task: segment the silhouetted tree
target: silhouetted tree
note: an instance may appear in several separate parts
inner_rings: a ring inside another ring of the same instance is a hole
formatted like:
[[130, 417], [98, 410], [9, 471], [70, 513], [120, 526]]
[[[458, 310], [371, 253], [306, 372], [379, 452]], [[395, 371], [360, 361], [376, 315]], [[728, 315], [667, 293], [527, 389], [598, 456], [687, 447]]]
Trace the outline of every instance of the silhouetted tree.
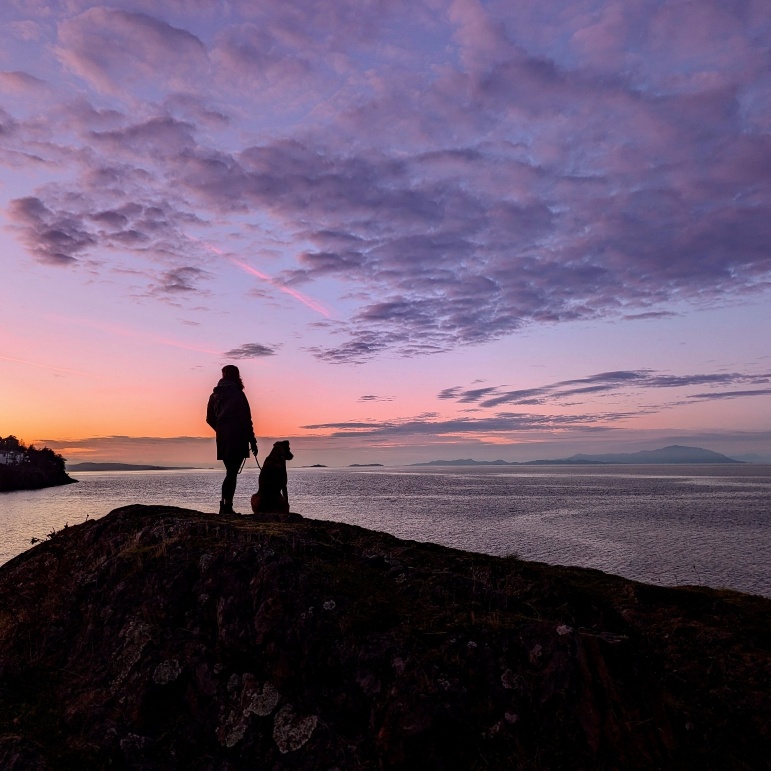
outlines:
[[41, 469], [45, 469], [55, 471], [59, 473], [64, 473], [65, 469], [65, 460], [61, 455], [56, 453], [46, 446], [38, 451], [33, 444], [28, 448], [27, 453], [30, 465]]
[[15, 451], [24, 451], [24, 446], [14, 435], [10, 435], [4, 438], [0, 437], [0, 449], [8, 451], [14, 450]]

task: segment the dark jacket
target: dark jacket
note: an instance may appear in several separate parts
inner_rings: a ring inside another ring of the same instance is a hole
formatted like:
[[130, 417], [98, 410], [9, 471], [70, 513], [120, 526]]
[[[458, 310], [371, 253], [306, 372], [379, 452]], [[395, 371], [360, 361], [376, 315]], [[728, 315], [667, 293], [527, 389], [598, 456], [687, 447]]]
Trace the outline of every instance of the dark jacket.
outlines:
[[248, 458], [251, 444], [256, 445], [250, 409], [246, 396], [236, 382], [221, 379], [214, 389], [208, 401], [206, 422], [216, 431], [217, 459]]

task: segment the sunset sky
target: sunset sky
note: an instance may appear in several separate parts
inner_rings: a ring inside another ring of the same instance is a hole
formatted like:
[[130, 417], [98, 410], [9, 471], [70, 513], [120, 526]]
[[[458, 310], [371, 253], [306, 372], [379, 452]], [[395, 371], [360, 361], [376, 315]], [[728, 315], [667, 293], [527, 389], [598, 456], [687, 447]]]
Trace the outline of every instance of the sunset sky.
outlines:
[[322, 2], [275, 0], [139, 0], [114, 2], [7, 0], [0, 5], [0, 299], [0, 433], [54, 448], [68, 459], [215, 465], [213, 435], [204, 421], [206, 401], [224, 363], [241, 367], [263, 455], [275, 439], [291, 439], [297, 464], [408, 463], [443, 458], [526, 460], [687, 444], [771, 463], [771, 4], [766, 0], [499, 0], [374, 0]]

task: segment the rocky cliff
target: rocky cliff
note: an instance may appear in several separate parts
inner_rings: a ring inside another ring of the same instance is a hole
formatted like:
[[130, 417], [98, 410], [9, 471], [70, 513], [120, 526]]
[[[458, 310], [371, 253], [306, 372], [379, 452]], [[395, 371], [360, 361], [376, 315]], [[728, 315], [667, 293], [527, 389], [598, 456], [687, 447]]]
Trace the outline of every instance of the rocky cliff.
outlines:
[[175, 508], [132, 506], [63, 531], [0, 568], [0, 767], [7, 769], [129, 768], [136, 769], [586, 769], [759, 768], [768, 762], [770, 746], [771, 600], [726, 591], [656, 588], [594, 571], [497, 558], [407, 541], [350, 526], [320, 521], [262, 522], [252, 518], [229, 519]]
[[70, 477], [63, 471], [24, 467], [10, 467], [0, 466], [0, 492], [8, 492], [20, 490], [33, 490], [74, 483], [78, 481]]

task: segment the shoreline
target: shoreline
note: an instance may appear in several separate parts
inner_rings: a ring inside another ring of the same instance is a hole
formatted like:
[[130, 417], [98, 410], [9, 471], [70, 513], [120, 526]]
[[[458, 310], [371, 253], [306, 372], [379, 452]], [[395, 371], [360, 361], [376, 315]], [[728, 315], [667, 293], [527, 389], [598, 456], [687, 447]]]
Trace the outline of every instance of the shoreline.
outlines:
[[13, 492], [28, 490], [36, 490], [68, 485], [79, 482], [65, 473], [63, 476], [59, 474], [49, 475], [36, 469], [22, 470], [21, 474], [10, 472], [10, 467], [0, 467], [0, 493]]

